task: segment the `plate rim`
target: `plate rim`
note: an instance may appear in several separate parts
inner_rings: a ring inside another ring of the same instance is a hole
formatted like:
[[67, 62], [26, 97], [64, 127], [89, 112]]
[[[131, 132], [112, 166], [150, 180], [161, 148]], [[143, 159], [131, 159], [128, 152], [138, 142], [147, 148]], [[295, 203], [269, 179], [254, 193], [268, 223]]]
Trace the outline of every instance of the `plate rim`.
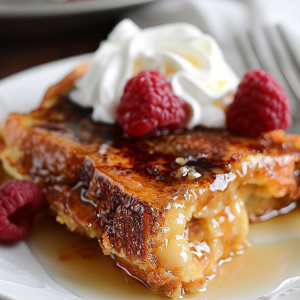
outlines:
[[58, 2], [39, 4], [34, 3], [30, 4], [4, 4], [0, 2], [0, 18], [6, 20], [4, 19], [17, 18], [24, 19], [28, 18], [47, 17], [61, 16], [68, 15], [75, 15], [92, 13], [101, 12], [112, 11], [117, 9], [121, 9], [128, 8], [152, 2], [157, 0], [84, 0], [86, 1], [74, 2]]

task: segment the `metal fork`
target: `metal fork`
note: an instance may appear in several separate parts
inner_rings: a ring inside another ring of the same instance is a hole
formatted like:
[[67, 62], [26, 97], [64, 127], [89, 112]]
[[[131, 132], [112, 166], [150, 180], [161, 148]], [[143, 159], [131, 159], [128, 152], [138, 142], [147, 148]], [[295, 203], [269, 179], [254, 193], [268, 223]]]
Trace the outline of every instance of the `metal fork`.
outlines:
[[246, 69], [262, 68], [272, 73], [273, 75], [285, 89], [289, 95], [293, 113], [293, 127], [288, 131], [293, 132], [300, 133], [300, 57], [295, 54], [295, 49], [291, 46], [290, 41], [285, 37], [283, 25], [278, 25], [270, 27], [255, 28], [244, 35], [236, 39], [238, 50], [245, 65]]

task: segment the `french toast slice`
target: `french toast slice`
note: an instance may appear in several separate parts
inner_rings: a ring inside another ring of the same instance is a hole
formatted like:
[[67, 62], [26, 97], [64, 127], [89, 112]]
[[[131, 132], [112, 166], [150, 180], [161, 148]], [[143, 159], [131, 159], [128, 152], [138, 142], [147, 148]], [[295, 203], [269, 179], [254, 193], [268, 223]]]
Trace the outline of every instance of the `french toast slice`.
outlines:
[[144, 139], [128, 139], [117, 125], [93, 123], [90, 118], [91, 110], [77, 106], [68, 100], [68, 93], [74, 86], [74, 81], [85, 73], [86, 66], [81, 66], [54, 87], [50, 88], [38, 109], [29, 114], [11, 114], [1, 128], [5, 147], [1, 152], [1, 159], [4, 167], [14, 177], [32, 179], [42, 187], [58, 222], [66, 224], [68, 228], [98, 239], [103, 252], [114, 256], [119, 266], [154, 290], [163, 290], [168, 297], [179, 297], [185, 292], [194, 292], [202, 288], [213, 274], [219, 262], [242, 250], [246, 246], [250, 220], [255, 221], [278, 212], [283, 208], [288, 209], [293, 207], [300, 196], [300, 137], [296, 135], [286, 135], [281, 131], [274, 131], [257, 138], [246, 138], [234, 135], [226, 131], [200, 128]]

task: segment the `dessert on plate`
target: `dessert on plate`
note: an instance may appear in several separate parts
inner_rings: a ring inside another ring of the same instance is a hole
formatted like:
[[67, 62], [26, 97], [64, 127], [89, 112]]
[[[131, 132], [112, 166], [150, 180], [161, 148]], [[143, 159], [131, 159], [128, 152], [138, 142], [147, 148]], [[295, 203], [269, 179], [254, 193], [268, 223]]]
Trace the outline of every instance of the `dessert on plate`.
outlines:
[[[88, 63], [78, 66], [60, 82], [49, 89], [39, 107], [28, 114], [10, 114], [1, 127], [3, 142], [1, 158], [5, 170], [15, 178], [31, 180], [41, 187], [58, 222], [66, 225], [69, 229], [99, 240], [103, 253], [114, 257], [118, 266], [153, 290], [162, 291], [169, 297], [178, 297], [204, 289], [207, 282], [212, 278], [219, 263], [243, 251], [248, 245], [249, 221], [263, 220], [284, 209], [293, 208], [300, 195], [299, 181], [300, 167], [300, 136], [286, 135], [283, 130], [289, 125], [290, 109], [280, 89], [272, 96], [276, 101], [275, 109], [272, 105], [262, 113], [267, 122], [255, 115], [255, 123], [245, 115], [244, 104], [236, 104], [245, 90], [235, 74], [225, 61], [222, 52], [214, 40], [192, 25], [183, 23], [164, 25], [142, 30], [129, 20], [124, 20], [117, 26]], [[266, 82], [277, 90], [277, 84], [263, 72], [257, 71], [245, 76], [243, 83], [254, 91], [257, 82]], [[258, 106], [249, 105], [246, 110], [251, 115], [265, 106], [265, 98], [256, 92]]]

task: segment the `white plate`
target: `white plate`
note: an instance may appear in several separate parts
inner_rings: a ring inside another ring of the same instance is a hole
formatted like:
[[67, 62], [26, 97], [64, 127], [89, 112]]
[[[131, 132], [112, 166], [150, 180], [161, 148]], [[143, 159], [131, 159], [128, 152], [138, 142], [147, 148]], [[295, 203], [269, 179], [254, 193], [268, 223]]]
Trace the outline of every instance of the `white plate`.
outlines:
[[139, 5], [150, 2], [155, 0], [72, 0], [4, 0], [0, 0], [0, 17], [6, 18], [10, 17], [40, 17], [51, 16], [68, 15], [88, 13], [118, 9]]
[[[0, 246], [0, 300], [65, 300], [70, 299], [79, 300], [107, 300], [120, 299], [124, 300], [153, 299], [165, 299], [164, 297], [151, 292], [145, 287], [124, 275], [121, 271], [114, 266], [114, 262], [108, 257], [103, 256], [96, 242], [80, 240], [77, 235], [69, 233], [61, 226], [55, 223], [51, 217], [43, 214], [37, 221], [33, 231], [28, 240], [13, 246]], [[217, 276], [209, 284], [206, 292], [187, 297], [200, 300], [242, 300], [257, 299], [263, 295], [267, 299], [293, 300], [300, 299], [300, 208], [290, 214], [268, 222], [251, 225], [250, 234], [250, 239], [252, 246], [246, 249], [244, 254], [233, 258], [230, 263], [225, 263], [219, 267]], [[30, 69], [9, 77], [0, 81], [0, 120], [4, 119], [9, 112], [27, 112], [37, 106], [47, 88], [67, 74], [77, 64], [88, 59], [89, 55], [83, 55], [55, 62]], [[83, 258], [85, 251], [94, 253], [93, 258]], [[88, 249], [82, 249], [87, 244]]]

